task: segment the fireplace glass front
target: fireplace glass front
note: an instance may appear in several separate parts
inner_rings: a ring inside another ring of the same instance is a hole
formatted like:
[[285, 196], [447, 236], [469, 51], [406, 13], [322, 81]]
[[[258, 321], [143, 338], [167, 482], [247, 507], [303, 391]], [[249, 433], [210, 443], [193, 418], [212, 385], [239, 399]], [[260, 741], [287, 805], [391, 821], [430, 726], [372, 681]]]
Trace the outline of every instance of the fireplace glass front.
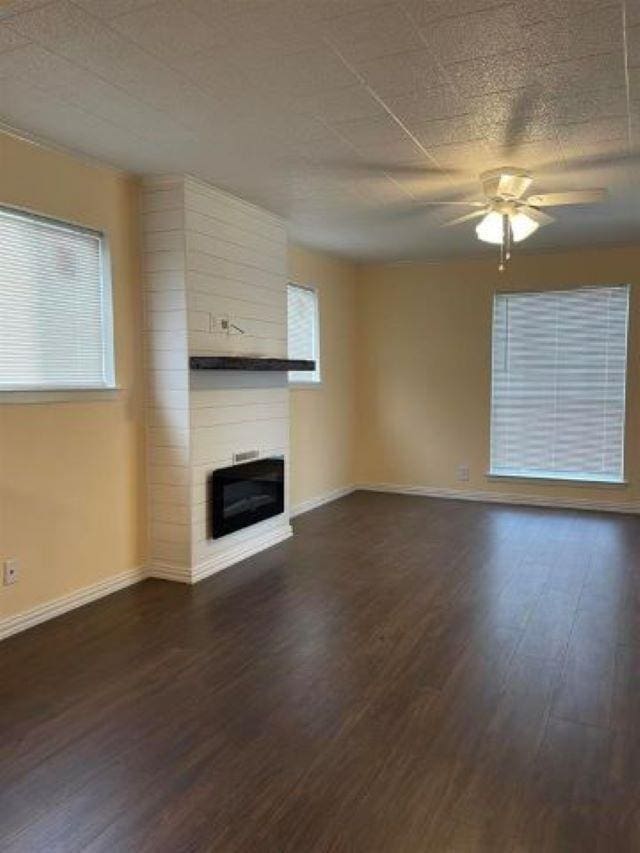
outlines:
[[280, 457], [271, 457], [215, 470], [211, 477], [211, 524], [212, 538], [218, 538], [284, 512], [284, 459]]

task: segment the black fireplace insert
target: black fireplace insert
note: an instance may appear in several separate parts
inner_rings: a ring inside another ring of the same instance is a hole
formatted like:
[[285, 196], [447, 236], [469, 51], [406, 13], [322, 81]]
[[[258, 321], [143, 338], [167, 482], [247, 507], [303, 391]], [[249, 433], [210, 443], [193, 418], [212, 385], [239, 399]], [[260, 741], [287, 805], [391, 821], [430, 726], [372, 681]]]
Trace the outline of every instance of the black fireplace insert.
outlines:
[[211, 475], [210, 484], [211, 536], [215, 539], [284, 512], [284, 459], [280, 457], [270, 457], [215, 470]]

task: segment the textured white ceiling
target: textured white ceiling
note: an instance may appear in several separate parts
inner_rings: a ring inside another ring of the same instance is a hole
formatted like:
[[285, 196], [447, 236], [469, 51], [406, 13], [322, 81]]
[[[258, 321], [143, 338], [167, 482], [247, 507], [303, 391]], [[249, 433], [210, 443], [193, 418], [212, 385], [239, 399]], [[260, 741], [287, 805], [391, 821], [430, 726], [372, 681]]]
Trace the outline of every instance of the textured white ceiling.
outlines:
[[[535, 170], [534, 192], [605, 186], [611, 199], [601, 206], [557, 209], [557, 221], [527, 241], [530, 249], [640, 240], [640, 161], [607, 162], [636, 148], [640, 142], [640, 0], [397, 0], [52, 0], [0, 1], [0, 117], [7, 125], [136, 172], [188, 172], [287, 217], [294, 240], [361, 258], [450, 257], [487, 251], [476, 239], [471, 222], [453, 229], [439, 227], [457, 208], [431, 208], [401, 216], [412, 200], [478, 197], [478, 172], [507, 162]], [[464, 174], [392, 174], [398, 165], [465, 169]], [[381, 164], [379, 174], [344, 167], [346, 161]], [[584, 158], [600, 158], [587, 168]]]

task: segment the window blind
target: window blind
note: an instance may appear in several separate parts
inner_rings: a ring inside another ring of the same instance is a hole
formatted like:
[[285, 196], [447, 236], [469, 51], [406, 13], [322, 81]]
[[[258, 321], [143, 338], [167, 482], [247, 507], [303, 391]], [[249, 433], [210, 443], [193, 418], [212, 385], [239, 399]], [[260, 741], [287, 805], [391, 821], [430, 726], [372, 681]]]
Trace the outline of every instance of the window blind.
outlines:
[[106, 267], [103, 236], [99, 233], [0, 207], [0, 390], [76, 389], [114, 387], [114, 378], [111, 297]]
[[616, 482], [623, 480], [625, 401], [629, 291], [627, 286], [601, 286], [549, 292], [496, 294], [494, 300], [492, 358], [491, 439], [491, 473], [501, 475]]
[[319, 360], [319, 338], [317, 300], [317, 294], [315, 290], [297, 285], [288, 284], [288, 358], [293, 359], [307, 359], [316, 361], [316, 371], [289, 371], [289, 381], [311, 383], [320, 381]]

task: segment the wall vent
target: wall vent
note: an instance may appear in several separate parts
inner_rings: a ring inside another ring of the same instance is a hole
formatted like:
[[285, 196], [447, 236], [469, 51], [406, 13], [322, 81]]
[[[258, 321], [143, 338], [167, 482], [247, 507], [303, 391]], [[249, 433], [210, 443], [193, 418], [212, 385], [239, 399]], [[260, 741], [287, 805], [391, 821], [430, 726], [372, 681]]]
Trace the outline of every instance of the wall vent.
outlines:
[[250, 450], [248, 451], [239, 452], [233, 454], [233, 463], [237, 464], [254, 460], [259, 458], [259, 450]]

